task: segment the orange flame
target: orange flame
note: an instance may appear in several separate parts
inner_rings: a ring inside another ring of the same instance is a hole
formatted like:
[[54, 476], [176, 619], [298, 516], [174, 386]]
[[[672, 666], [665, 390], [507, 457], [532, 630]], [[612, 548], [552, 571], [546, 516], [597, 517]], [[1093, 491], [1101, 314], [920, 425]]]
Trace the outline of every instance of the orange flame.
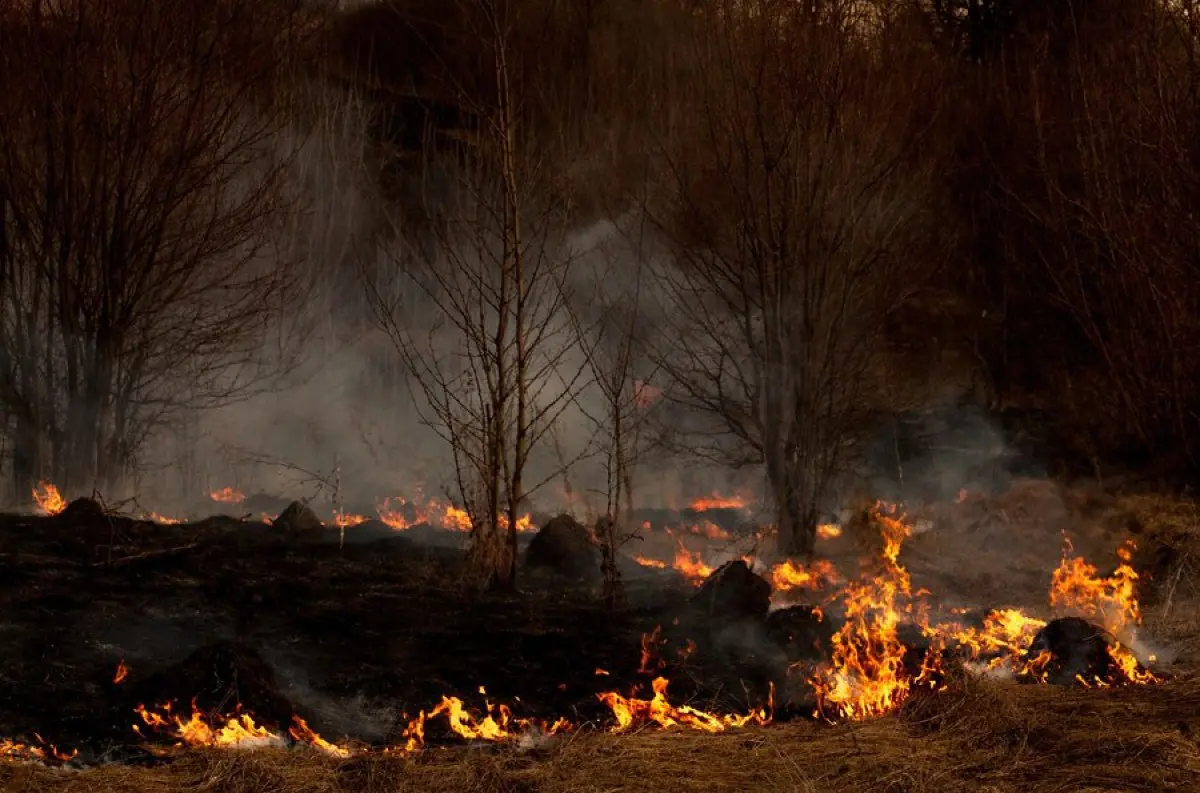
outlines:
[[771, 570], [770, 579], [772, 586], [776, 591], [807, 590], [818, 590], [841, 579], [832, 563], [827, 560], [818, 560], [808, 567], [789, 561], [777, 565]]
[[235, 504], [240, 504], [245, 500], [246, 496], [240, 491], [228, 486], [212, 491], [208, 494], [212, 500], [220, 503]]
[[703, 711], [687, 705], [671, 706], [667, 697], [668, 679], [658, 676], [652, 681], [653, 698], [648, 700], [622, 696], [616, 692], [603, 692], [596, 696], [611, 709], [617, 723], [610, 730], [614, 733], [623, 733], [637, 725], [654, 724], [664, 728], [679, 727], [712, 733], [721, 732], [729, 728], [740, 728], [749, 724], [764, 725], [770, 724], [773, 718], [774, 688], [772, 683], [770, 699], [768, 706], [743, 715], [717, 714]]
[[32, 491], [33, 498], [42, 513], [49, 516], [53, 516], [62, 512], [67, 505], [65, 501], [54, 484], [46, 481], [39, 481], [38, 485]]
[[52, 761], [60, 763], [68, 762], [78, 755], [78, 750], [64, 751], [46, 742], [40, 735], [34, 734], [37, 745], [19, 742], [8, 739], [0, 739], [0, 759], [29, 762], [45, 762]]
[[324, 739], [309, 727], [306, 721], [298, 715], [293, 715], [293, 724], [289, 729], [289, 733], [295, 741], [308, 744], [329, 755], [340, 758], [346, 758], [352, 756], [352, 750], [329, 742]]
[[170, 703], [162, 704], [156, 713], [139, 704], [135, 710], [147, 726], [167, 732], [179, 740], [181, 745], [197, 747], [230, 748], [252, 748], [281, 743], [281, 737], [262, 726], [256, 724], [251, 715], [243, 713], [213, 719], [217, 726], [210, 724], [209, 718], [198, 710], [193, 699], [190, 716], [186, 719], [172, 713]]
[[112, 683], [120, 685], [127, 677], [129, 673], [129, 668], [122, 659], [118, 664]]
[[817, 713], [828, 718], [838, 717], [859, 720], [887, 713], [902, 703], [909, 693], [911, 682], [903, 666], [905, 647], [898, 638], [898, 628], [904, 608], [902, 602], [911, 596], [909, 574], [898, 561], [901, 546], [911, 533], [911, 527], [903, 518], [884, 513], [895, 509], [879, 504], [873, 516], [881, 531], [884, 542], [882, 572], [875, 577], [848, 584], [845, 591], [845, 624], [833, 637], [833, 654], [831, 663], [818, 668], [811, 680], [817, 699]]
[[842, 527], [837, 524], [820, 524], [817, 528], [817, 537], [820, 539], [834, 539], [841, 536], [842, 532]]
[[746, 501], [742, 497], [736, 496], [722, 496], [714, 491], [711, 495], [699, 498], [691, 502], [689, 506], [693, 511], [701, 512], [713, 509], [746, 509]]

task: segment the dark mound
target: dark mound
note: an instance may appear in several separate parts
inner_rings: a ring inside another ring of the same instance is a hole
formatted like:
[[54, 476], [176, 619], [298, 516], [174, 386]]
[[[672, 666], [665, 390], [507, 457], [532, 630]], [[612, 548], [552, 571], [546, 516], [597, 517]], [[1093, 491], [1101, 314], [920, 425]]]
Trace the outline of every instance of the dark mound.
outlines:
[[569, 515], [563, 514], [551, 520], [534, 536], [525, 552], [525, 567], [576, 579], [596, 579], [599, 575], [599, 559], [591, 538], [585, 527]]
[[753, 572], [745, 561], [739, 559], [724, 564], [710, 575], [690, 599], [689, 604], [692, 610], [714, 621], [728, 621], [745, 619], [760, 620], [766, 617], [770, 607], [771, 588], [768, 582]]
[[1035, 671], [1023, 678], [1028, 682], [1036, 680], [1039, 675], [1044, 675], [1045, 682], [1062, 686], [1080, 685], [1079, 678], [1089, 682], [1096, 679], [1109, 681], [1120, 672], [1110, 653], [1111, 636], [1103, 629], [1079, 618], [1069, 617], [1052, 620], [1036, 634], [1026, 654], [1027, 661], [1032, 661], [1045, 653], [1049, 657], [1042, 663], [1033, 663]]
[[106, 515], [104, 508], [96, 501], [90, 498], [82, 497], [72, 501], [55, 517], [62, 522], [88, 522], [103, 519]]
[[290, 702], [278, 691], [273, 670], [255, 650], [241, 643], [224, 641], [200, 647], [181, 662], [134, 684], [129, 690], [130, 710], [139, 703], [150, 707], [172, 702], [175, 712], [186, 714], [189, 703], [194, 700], [196, 708], [206, 713], [228, 715], [239, 709], [253, 714], [258, 724], [286, 728], [291, 722], [294, 710]]
[[357, 543], [372, 542], [383, 540], [395, 540], [404, 539], [400, 533], [378, 519], [372, 518], [359, 524], [347, 527], [345, 531], [345, 541]]
[[274, 526], [283, 531], [298, 534], [319, 534], [323, 532], [325, 526], [312, 509], [306, 504], [300, 501], [293, 501], [273, 522]]
[[819, 609], [807, 606], [797, 605], [770, 613], [767, 619], [766, 630], [768, 638], [784, 651], [789, 662], [822, 660], [829, 656], [834, 628]]

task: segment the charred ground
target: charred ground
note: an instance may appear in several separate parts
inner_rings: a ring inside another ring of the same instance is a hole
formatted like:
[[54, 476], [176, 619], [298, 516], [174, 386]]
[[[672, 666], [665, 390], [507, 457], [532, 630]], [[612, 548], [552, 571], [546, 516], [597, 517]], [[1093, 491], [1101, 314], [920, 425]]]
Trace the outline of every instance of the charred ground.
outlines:
[[[458, 583], [461, 550], [427, 545], [403, 535], [340, 546], [337, 530], [306, 538], [265, 524], [220, 517], [193, 524], [167, 526], [70, 508], [56, 517], [6, 516], [0, 519], [0, 578], [11, 664], [0, 682], [0, 724], [7, 735], [40, 734], [55, 743], [102, 755], [142, 741], [131, 729], [136, 705], [197, 699], [199, 707], [228, 713], [236, 703], [265, 722], [286, 727], [294, 707], [318, 732], [370, 742], [395, 741], [410, 716], [450, 695], [479, 700], [478, 688], [530, 717], [567, 717], [578, 723], [602, 719], [606, 712], [595, 694], [649, 679], [639, 673], [641, 635], [682, 615], [692, 588], [663, 575], [631, 582], [625, 607], [607, 613], [588, 587], [534, 578], [520, 595], [470, 593]], [[739, 686], [743, 680], [765, 693], [767, 678], [746, 653], [734, 664], [700, 652], [687, 660], [687, 671], [673, 678], [672, 699], [700, 694], [708, 704], [744, 711], [749, 694]], [[130, 670], [118, 685], [113, 680], [121, 662]]]

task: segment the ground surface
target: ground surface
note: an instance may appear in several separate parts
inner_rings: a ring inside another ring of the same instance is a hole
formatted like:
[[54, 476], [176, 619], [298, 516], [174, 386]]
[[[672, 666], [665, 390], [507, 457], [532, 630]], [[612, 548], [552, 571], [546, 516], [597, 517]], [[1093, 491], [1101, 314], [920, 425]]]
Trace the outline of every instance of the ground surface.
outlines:
[[[0, 673], [0, 735], [30, 740], [34, 732], [100, 766], [82, 772], [12, 764], [0, 766], [4, 790], [276, 791], [955, 790], [1200, 790], [1200, 683], [1192, 681], [1197, 644], [1189, 542], [1195, 534], [1188, 510], [1165, 511], [1155, 505], [1133, 529], [1150, 549], [1171, 546], [1170, 562], [1155, 568], [1146, 592], [1147, 629], [1175, 659], [1165, 685], [1085, 692], [964, 679], [935, 695], [915, 698], [898, 714], [863, 724], [830, 726], [781, 709], [778, 725], [711, 736], [650, 732], [619, 736], [603, 735], [611, 716], [595, 694], [646, 680], [639, 672], [641, 635], [676, 616], [692, 589], [663, 575], [632, 580], [627, 604], [615, 613], [601, 611], [592, 590], [530, 585], [522, 595], [479, 597], [456, 585], [460, 554], [451, 547], [431, 547], [404, 535], [339, 548], [335, 538], [301, 539], [260, 524], [218, 519], [191, 526], [164, 526], [94, 515], [0, 518], [0, 596], [6, 657]], [[204, 669], [192, 654], [215, 646], [235, 655], [245, 651], [239, 700], [265, 719], [285, 724], [293, 708], [325, 737], [377, 744], [396, 742], [409, 716], [451, 694], [478, 706], [480, 686], [524, 716], [565, 717], [588, 728], [527, 750], [514, 747], [463, 747], [430, 730], [431, 749], [418, 757], [333, 759], [304, 748], [255, 752], [191, 751], [165, 760], [149, 758], [133, 730], [135, 705], [205, 696]], [[1006, 606], [1036, 599], [1056, 561], [1060, 529], [1071, 529], [1080, 544], [1110, 549], [1129, 527], [1129, 514], [1031, 486], [1001, 499], [968, 498], [927, 514], [936, 526], [906, 547], [916, 583], [940, 586], [951, 599]], [[670, 664], [671, 698], [715, 710], [742, 711], [758, 700], [772, 672], [744, 645], [734, 656], [702, 653]], [[1011, 548], [983, 563], [981, 548], [1007, 540]], [[851, 555], [855, 538], [845, 537], [836, 552]], [[112, 680], [121, 661], [130, 671], [119, 685]], [[266, 671], [250, 680], [259, 657]]]

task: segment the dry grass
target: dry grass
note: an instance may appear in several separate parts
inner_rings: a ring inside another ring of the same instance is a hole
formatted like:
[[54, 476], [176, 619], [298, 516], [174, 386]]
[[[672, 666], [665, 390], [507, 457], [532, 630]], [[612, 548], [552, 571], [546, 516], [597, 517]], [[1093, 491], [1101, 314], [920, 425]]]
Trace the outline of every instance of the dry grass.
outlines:
[[188, 790], [227, 793], [611, 793], [615, 791], [856, 791], [1144, 791], [1200, 789], [1200, 681], [1177, 681], [1165, 686], [1103, 691], [1070, 691], [960, 678], [945, 692], [914, 696], [897, 715], [871, 722], [837, 726], [802, 723], [709, 736], [691, 733], [651, 732], [625, 736], [592, 734], [560, 739], [559, 744], [528, 752], [493, 747], [432, 750], [418, 757], [361, 757], [340, 762], [306, 750], [189, 751], [165, 765], [148, 768], [112, 765], [79, 772], [11, 765], [0, 770], [0, 790], [24, 793], [153, 793]]

